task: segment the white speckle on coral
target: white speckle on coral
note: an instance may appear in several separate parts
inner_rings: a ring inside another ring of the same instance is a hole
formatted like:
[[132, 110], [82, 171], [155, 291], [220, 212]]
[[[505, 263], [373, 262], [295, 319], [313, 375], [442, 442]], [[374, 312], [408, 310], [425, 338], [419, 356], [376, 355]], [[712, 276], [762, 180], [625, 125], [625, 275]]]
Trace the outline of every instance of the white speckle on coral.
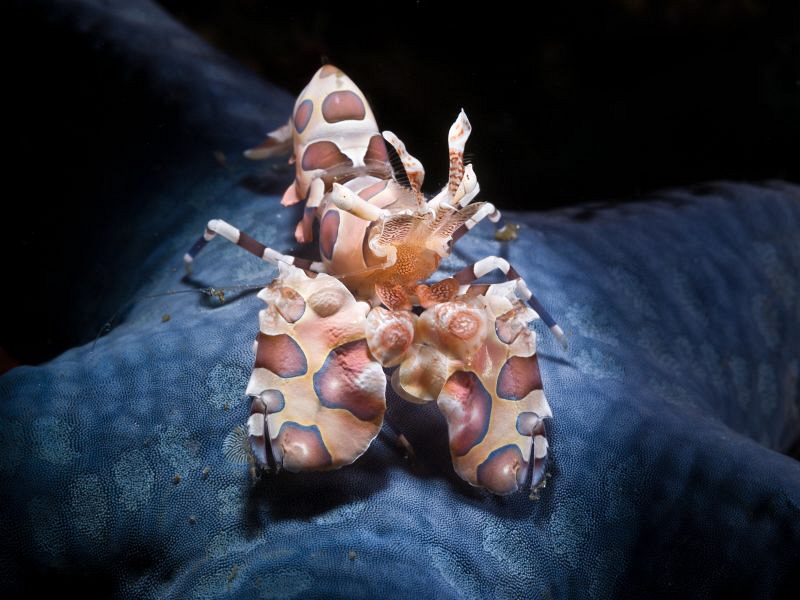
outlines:
[[510, 527], [504, 522], [496, 518], [490, 518], [482, 531], [482, 548], [498, 561], [498, 572], [513, 578], [531, 578], [535, 575], [532, 571], [537, 552], [530, 542], [529, 536], [523, 531], [514, 527]]
[[190, 597], [200, 599], [213, 599], [225, 596], [229, 596], [236, 590], [240, 588], [246, 576], [245, 569], [240, 565], [236, 563], [217, 569], [210, 573], [204, 574], [198, 577], [191, 591]]
[[248, 433], [247, 427], [240, 425], [229, 432], [224, 439], [222, 445], [223, 454], [228, 461], [234, 464], [241, 465], [249, 464], [250, 451]]
[[137, 450], [133, 450], [122, 455], [112, 468], [114, 480], [119, 490], [118, 500], [127, 511], [136, 511], [148, 502], [152, 494], [155, 477], [154, 472], [143, 453]]
[[223, 530], [212, 537], [206, 549], [208, 556], [212, 558], [219, 558], [230, 554], [233, 546], [241, 541], [240, 535], [237, 531]]
[[659, 379], [651, 379], [648, 384], [648, 390], [653, 394], [661, 398], [664, 402], [674, 405], [692, 405], [696, 406], [707, 402], [706, 398], [701, 394], [693, 393], [684, 387], [671, 380]]
[[209, 403], [215, 408], [220, 410], [226, 407], [236, 406], [244, 401], [244, 393], [247, 383], [247, 375], [240, 367], [223, 364], [217, 364], [208, 373], [206, 377], [206, 383], [210, 390], [208, 398]]
[[641, 503], [642, 490], [646, 484], [642, 480], [643, 475], [646, 471], [636, 456], [631, 455], [621, 459], [605, 472], [604, 479], [605, 507], [607, 520], [613, 523], [618, 523], [622, 524], [632, 522]]
[[590, 533], [593, 529], [592, 517], [589, 513], [586, 503], [579, 497], [567, 496], [557, 503], [549, 521], [549, 529], [554, 555], [573, 568], [579, 567], [583, 559], [584, 549], [588, 546]]
[[796, 278], [791, 275], [792, 270], [785, 267], [775, 246], [767, 242], [755, 242], [753, 246], [753, 253], [756, 257], [760, 269], [766, 276], [774, 295], [782, 301], [785, 306], [792, 306], [796, 301], [798, 294], [798, 288]]
[[610, 269], [609, 274], [616, 287], [623, 291], [632, 311], [642, 317], [653, 319], [657, 317], [655, 306], [651, 293], [648, 288], [638, 276], [623, 267], [618, 266]]
[[75, 478], [69, 487], [69, 521], [81, 536], [94, 543], [102, 541], [105, 536], [105, 530], [108, 517], [107, 495], [98, 476], [94, 474], [86, 474]]
[[242, 489], [239, 485], [230, 485], [218, 491], [217, 495], [219, 512], [223, 516], [234, 516], [243, 512], [244, 502], [244, 493]]
[[618, 346], [619, 342], [615, 334], [615, 329], [609, 315], [596, 307], [583, 304], [572, 304], [566, 311], [565, 315], [568, 322], [571, 324], [574, 334], [595, 339], [606, 343], [613, 346]]
[[177, 473], [187, 473], [200, 469], [194, 451], [190, 449], [189, 438], [189, 433], [187, 429], [183, 427], [169, 426], [160, 426], [157, 428], [158, 438], [158, 451], [169, 463]]
[[464, 598], [481, 598], [485, 596], [481, 592], [479, 582], [469, 562], [461, 559], [448, 549], [438, 545], [431, 544], [426, 547], [428, 554], [437, 570], [445, 581]]
[[603, 379], [607, 378], [616, 379], [621, 379], [624, 374], [624, 370], [621, 362], [615, 357], [596, 348], [592, 348], [589, 350], [581, 350], [575, 357], [575, 362], [581, 372], [594, 377]]
[[637, 338], [637, 344], [641, 348], [654, 360], [656, 366], [661, 370], [667, 373], [674, 373], [679, 371], [687, 361], [685, 356], [677, 357], [678, 349], [674, 340], [670, 339], [665, 339], [663, 330], [653, 325], [647, 325], [638, 331]]
[[79, 454], [73, 448], [71, 437], [72, 428], [67, 422], [52, 416], [45, 416], [36, 420], [33, 425], [33, 432], [35, 444], [35, 451], [38, 457], [53, 464], [62, 466], [71, 463]]
[[676, 270], [672, 276], [672, 286], [674, 289], [676, 299], [687, 312], [690, 320], [696, 326], [704, 326], [708, 324], [709, 318], [708, 319], [709, 308], [700, 296], [697, 288], [686, 273]]

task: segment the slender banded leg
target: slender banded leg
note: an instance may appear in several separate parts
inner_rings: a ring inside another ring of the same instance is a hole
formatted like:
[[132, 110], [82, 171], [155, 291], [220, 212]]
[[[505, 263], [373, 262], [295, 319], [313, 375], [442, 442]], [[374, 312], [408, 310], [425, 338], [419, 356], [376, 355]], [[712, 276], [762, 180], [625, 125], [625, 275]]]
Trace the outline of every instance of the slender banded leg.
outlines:
[[508, 281], [517, 280], [517, 294], [530, 305], [542, 319], [564, 348], [567, 349], [567, 342], [563, 330], [557, 325], [555, 321], [528, 288], [524, 280], [519, 274], [505, 259], [495, 256], [490, 256], [471, 264], [452, 276], [461, 285], [467, 285], [492, 271], [496, 269], [501, 271]]
[[218, 234], [222, 237], [265, 261], [277, 265], [280, 261], [309, 271], [321, 272], [325, 269], [321, 262], [316, 262], [283, 254], [262, 244], [244, 232], [242, 232], [227, 222], [219, 219], [214, 219], [208, 222], [205, 232], [195, 243], [184, 256], [184, 263], [187, 273], [191, 273], [194, 259], [201, 250]]
[[[456, 208], [462, 208], [467, 206], [476, 196], [480, 192], [480, 187], [473, 169], [472, 165], [467, 165], [464, 170], [462, 179], [453, 198], [453, 202]], [[495, 224], [496, 236], [506, 226], [505, 222], [500, 211], [490, 203], [486, 203], [485, 207], [475, 215], [461, 228], [455, 232], [451, 244], [464, 235], [473, 227], [484, 218], [489, 218], [490, 222]]]
[[349, 213], [359, 218], [369, 221], [375, 221], [384, 216], [389, 215], [388, 211], [368, 202], [356, 194], [351, 190], [338, 183], [334, 183], [330, 197], [333, 202], [339, 209]]
[[465, 235], [483, 219], [488, 218], [490, 222], [499, 224], [502, 217], [501, 213], [493, 204], [486, 202], [473, 216], [457, 229], [451, 236], [450, 247], [452, 247], [459, 239]]

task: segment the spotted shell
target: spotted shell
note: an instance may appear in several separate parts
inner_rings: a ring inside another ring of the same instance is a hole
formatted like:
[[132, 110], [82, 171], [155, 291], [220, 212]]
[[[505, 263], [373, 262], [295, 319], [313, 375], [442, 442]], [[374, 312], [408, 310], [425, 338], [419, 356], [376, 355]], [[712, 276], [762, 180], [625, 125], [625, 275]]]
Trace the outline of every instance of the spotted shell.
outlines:
[[[388, 162], [388, 156], [384, 142], [371, 109], [363, 93], [349, 77], [333, 65], [326, 65], [319, 69], [297, 99], [291, 121], [296, 172], [296, 177], [293, 187], [288, 193], [294, 195], [293, 201], [298, 201], [306, 197], [312, 179], [327, 172], [334, 172], [338, 169], [366, 167], [372, 164], [380, 166]], [[288, 199], [284, 199], [286, 204], [293, 203]]]
[[303, 270], [281, 263], [279, 277], [258, 295], [268, 306], [260, 312], [255, 364], [247, 389], [252, 401], [248, 427], [251, 446], [258, 461], [268, 465], [267, 451], [270, 446], [275, 462], [289, 471], [330, 470], [349, 464], [364, 453], [380, 430], [386, 406], [385, 393], [386, 379], [381, 366], [369, 352], [365, 332], [368, 304], [357, 301], [339, 280], [325, 274], [309, 277]]
[[451, 455], [455, 471], [469, 483], [500, 495], [513, 493], [523, 485], [531, 467], [533, 486], [544, 477], [547, 444], [543, 419], [553, 416], [543, 391], [535, 348], [535, 333], [528, 328], [528, 323], [537, 317], [536, 313], [513, 296], [513, 283], [492, 285], [485, 295], [456, 297], [452, 302], [441, 303], [426, 310], [418, 319], [414, 345], [392, 378], [392, 385], [404, 399], [419, 402], [436, 401], [448, 424]]

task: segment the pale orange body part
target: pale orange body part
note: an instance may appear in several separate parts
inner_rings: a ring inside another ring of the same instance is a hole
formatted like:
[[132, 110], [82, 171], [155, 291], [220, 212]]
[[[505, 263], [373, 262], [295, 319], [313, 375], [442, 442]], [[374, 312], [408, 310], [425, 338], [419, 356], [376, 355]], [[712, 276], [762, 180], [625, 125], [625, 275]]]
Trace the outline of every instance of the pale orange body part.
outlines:
[[[425, 285], [449, 251], [455, 231], [469, 227], [495, 209], [489, 203], [469, 203], [479, 189], [471, 166], [463, 167], [463, 146], [472, 128], [463, 111], [450, 131], [450, 181], [430, 202], [420, 192], [425, 170], [391, 131], [381, 135], [364, 94], [341, 70], [326, 64], [299, 95], [290, 121], [247, 155], [259, 159], [290, 149], [297, 174], [281, 200], [286, 206], [305, 201], [305, 215], [295, 231], [298, 241], [311, 242], [311, 223], [318, 221], [323, 273], [313, 278], [298, 268], [282, 264], [277, 280], [258, 295], [269, 305], [261, 313], [256, 365], [246, 392], [254, 397], [249, 436], [257, 451], [266, 452], [268, 436], [276, 461], [291, 470], [325, 470], [349, 464], [364, 452], [381, 427], [385, 408], [385, 367], [398, 366], [390, 382], [401, 397], [416, 403], [436, 401], [447, 421], [454, 469], [466, 481], [501, 495], [516, 491], [532, 468], [537, 482], [542, 478], [547, 445], [542, 421], [552, 415], [541, 385], [534, 334], [527, 325], [539, 316], [518, 298], [514, 281], [470, 290], [452, 278]], [[407, 172], [410, 188], [394, 180], [383, 137], [393, 144]], [[427, 309], [418, 316], [409, 311], [415, 304]]]

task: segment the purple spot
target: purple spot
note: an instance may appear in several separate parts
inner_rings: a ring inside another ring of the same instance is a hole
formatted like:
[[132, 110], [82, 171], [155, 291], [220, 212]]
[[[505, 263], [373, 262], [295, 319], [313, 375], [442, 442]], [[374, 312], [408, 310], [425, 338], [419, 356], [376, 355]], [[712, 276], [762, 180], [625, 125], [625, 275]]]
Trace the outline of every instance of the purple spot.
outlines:
[[370, 162], [386, 162], [389, 160], [387, 151], [384, 140], [381, 135], [375, 135], [370, 138], [367, 150], [364, 157], [364, 163], [367, 164]]
[[307, 99], [301, 102], [296, 111], [294, 117], [294, 124], [298, 133], [302, 133], [308, 124], [311, 118], [313, 110], [313, 102], [309, 99]]
[[352, 166], [352, 161], [344, 154], [340, 150], [336, 144], [330, 141], [319, 141], [308, 145], [303, 154], [301, 165], [304, 170], [309, 171], [320, 169], [327, 170], [339, 165]]
[[325, 213], [320, 224], [320, 251], [327, 260], [332, 260], [333, 252], [338, 236], [339, 224], [340, 218], [338, 210], [332, 209]]
[[492, 398], [475, 373], [464, 371], [456, 371], [446, 382], [437, 400], [437, 404], [447, 420], [449, 432], [451, 452], [456, 456], [464, 456], [472, 448], [483, 440], [488, 430], [491, 413]]
[[366, 369], [374, 369], [377, 364], [369, 354], [366, 339], [360, 339], [339, 346], [331, 351], [320, 369], [314, 376], [314, 388], [321, 404], [328, 408], [339, 408], [347, 410], [363, 421], [370, 421], [382, 415], [385, 410], [385, 387], [378, 393], [373, 389], [365, 388], [360, 385], [360, 377]]
[[307, 363], [305, 355], [295, 340], [286, 334], [270, 335], [259, 333], [257, 337], [257, 348], [255, 368], [265, 368], [283, 378], [295, 377], [303, 375], [307, 372]]
[[329, 123], [335, 123], [347, 120], [364, 120], [366, 113], [365, 105], [359, 96], [350, 90], [333, 92], [324, 99], [322, 106], [322, 114], [324, 119]]
[[515, 492], [524, 481], [526, 476], [528, 463], [524, 459], [518, 445], [510, 444], [494, 450], [477, 469], [477, 480], [479, 484], [495, 494], [506, 495]]
[[272, 446], [274, 456], [277, 462], [290, 472], [296, 472], [314, 470], [322, 470], [332, 466], [332, 458], [316, 425], [301, 425], [295, 422], [288, 421], [283, 423], [277, 436]]
[[508, 359], [501, 369], [497, 381], [497, 395], [502, 398], [510, 400], [521, 400], [533, 390], [543, 389], [536, 354], [528, 357], [515, 356]]

